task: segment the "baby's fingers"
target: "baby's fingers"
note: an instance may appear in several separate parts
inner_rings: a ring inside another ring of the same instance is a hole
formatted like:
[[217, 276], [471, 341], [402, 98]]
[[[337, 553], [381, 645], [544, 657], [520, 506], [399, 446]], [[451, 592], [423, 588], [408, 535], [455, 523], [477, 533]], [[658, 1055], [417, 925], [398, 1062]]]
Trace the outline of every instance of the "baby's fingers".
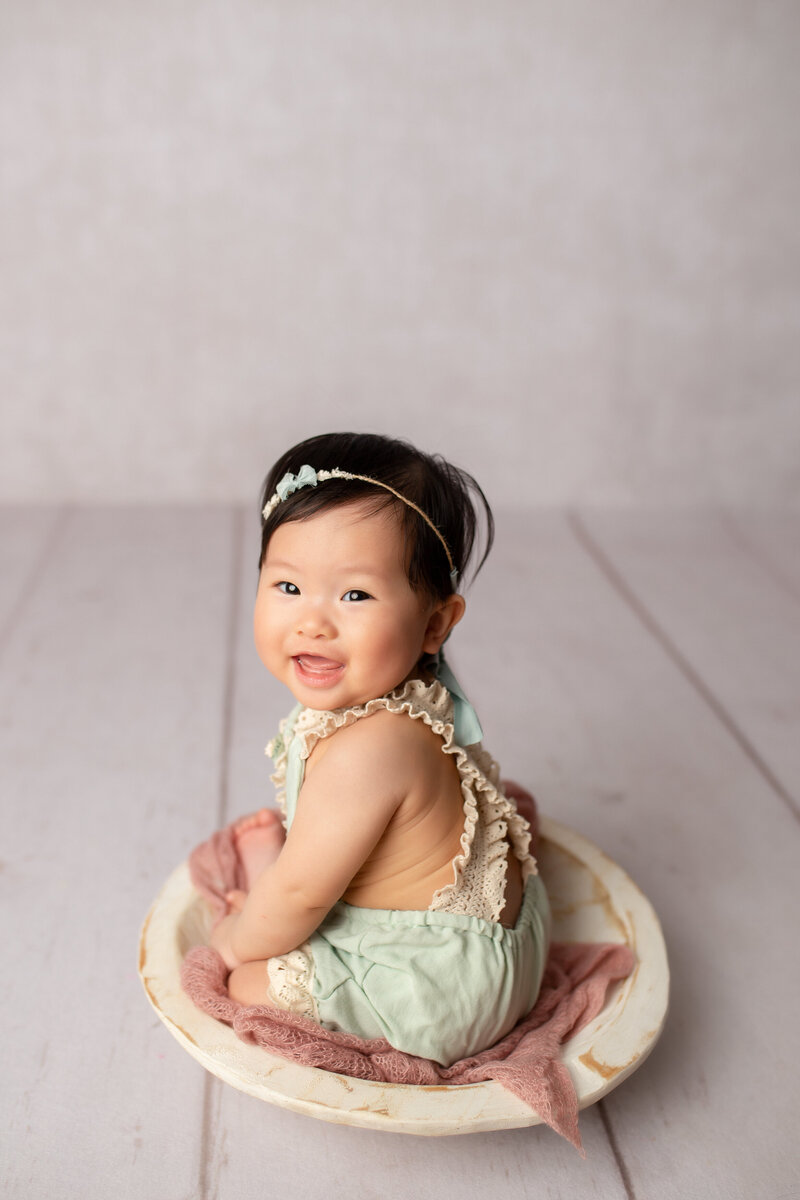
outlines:
[[241, 912], [247, 897], [247, 893], [242, 890], [237, 889], [227, 892], [225, 898], [230, 911], [237, 912]]

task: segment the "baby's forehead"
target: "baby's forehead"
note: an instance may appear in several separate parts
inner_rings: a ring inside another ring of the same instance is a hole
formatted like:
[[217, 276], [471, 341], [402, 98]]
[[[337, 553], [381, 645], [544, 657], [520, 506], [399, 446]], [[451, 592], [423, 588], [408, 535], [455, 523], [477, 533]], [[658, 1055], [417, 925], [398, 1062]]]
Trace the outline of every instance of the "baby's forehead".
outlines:
[[393, 504], [387, 504], [365, 497], [350, 502], [328, 506], [315, 513], [282, 523], [273, 533], [266, 548], [265, 563], [291, 558], [313, 557], [319, 564], [334, 567], [353, 565], [377, 568], [400, 565], [405, 574], [407, 557], [407, 540], [402, 520]]

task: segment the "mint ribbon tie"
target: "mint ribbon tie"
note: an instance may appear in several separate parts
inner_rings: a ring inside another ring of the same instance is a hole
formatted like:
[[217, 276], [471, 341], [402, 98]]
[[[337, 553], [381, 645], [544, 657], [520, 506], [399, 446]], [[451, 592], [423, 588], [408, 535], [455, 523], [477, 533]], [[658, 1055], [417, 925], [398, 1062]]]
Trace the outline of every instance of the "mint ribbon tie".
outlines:
[[449, 692], [453, 701], [454, 711], [454, 735], [456, 743], [461, 746], [473, 745], [483, 740], [483, 732], [476, 711], [468, 699], [449, 665], [445, 661], [443, 653], [440, 649], [434, 669], [436, 678]]

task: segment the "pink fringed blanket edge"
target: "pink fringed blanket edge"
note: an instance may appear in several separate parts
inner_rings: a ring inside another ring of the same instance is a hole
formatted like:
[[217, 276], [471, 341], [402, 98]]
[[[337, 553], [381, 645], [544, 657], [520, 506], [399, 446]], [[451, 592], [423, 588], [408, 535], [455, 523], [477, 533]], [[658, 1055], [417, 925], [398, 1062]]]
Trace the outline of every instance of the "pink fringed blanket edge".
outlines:
[[[410, 1085], [460, 1085], [495, 1080], [531, 1107], [552, 1128], [581, 1150], [576, 1091], [560, 1056], [560, 1046], [593, 1019], [603, 1008], [610, 986], [631, 974], [636, 958], [627, 945], [615, 943], [553, 943], [551, 947], [537, 1003], [506, 1037], [485, 1051], [447, 1067], [395, 1050], [385, 1039], [364, 1040], [353, 1035], [325, 1030], [307, 1018], [265, 1006], [245, 1007], [230, 999], [226, 986], [227, 971], [219, 954], [209, 947], [196, 947], [187, 954], [181, 970], [182, 987], [198, 1008], [232, 1027], [238, 1037], [297, 1063], [371, 1081]], [[192, 882], [210, 903], [215, 919], [226, 912], [225, 893], [243, 884], [231, 824], [197, 847], [189, 858]]]

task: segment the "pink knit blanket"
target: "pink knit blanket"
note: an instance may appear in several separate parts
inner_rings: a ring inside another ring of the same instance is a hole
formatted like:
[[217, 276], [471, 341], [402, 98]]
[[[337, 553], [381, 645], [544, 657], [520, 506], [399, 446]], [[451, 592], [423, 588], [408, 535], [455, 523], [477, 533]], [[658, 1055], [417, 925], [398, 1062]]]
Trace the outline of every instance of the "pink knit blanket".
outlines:
[[[547, 1124], [581, 1150], [577, 1097], [569, 1074], [560, 1057], [560, 1046], [602, 1010], [610, 985], [630, 975], [635, 959], [629, 947], [616, 943], [552, 944], [537, 1003], [506, 1037], [491, 1047], [448, 1068], [394, 1049], [385, 1039], [364, 1040], [351, 1034], [327, 1031], [305, 1017], [265, 1006], [245, 1007], [230, 999], [226, 986], [227, 970], [219, 954], [209, 947], [196, 947], [186, 956], [181, 975], [183, 988], [199, 1008], [229, 1025], [240, 1038], [293, 1061], [365, 1080], [418, 1085], [467, 1084], [494, 1079], [535, 1110]], [[210, 903], [217, 918], [226, 912], [225, 893], [244, 883], [230, 826], [196, 848], [189, 861], [193, 883]]]

